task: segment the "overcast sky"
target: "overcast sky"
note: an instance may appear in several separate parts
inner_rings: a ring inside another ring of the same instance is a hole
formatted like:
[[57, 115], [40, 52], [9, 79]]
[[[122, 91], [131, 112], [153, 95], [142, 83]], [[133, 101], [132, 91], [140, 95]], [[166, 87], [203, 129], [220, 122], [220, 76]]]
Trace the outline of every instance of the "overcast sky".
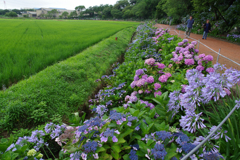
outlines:
[[[90, 6], [98, 5], [103, 4], [114, 4], [118, 1], [116, 0], [0, 0], [0, 9], [6, 9], [7, 6], [7, 9], [11, 9], [30, 8], [39, 8], [43, 7], [46, 8], [50, 7], [61, 8], [71, 9], [75, 9], [75, 7], [79, 5], [83, 5], [87, 8]], [[6, 5], [4, 5], [4, 1], [5, 1]]]

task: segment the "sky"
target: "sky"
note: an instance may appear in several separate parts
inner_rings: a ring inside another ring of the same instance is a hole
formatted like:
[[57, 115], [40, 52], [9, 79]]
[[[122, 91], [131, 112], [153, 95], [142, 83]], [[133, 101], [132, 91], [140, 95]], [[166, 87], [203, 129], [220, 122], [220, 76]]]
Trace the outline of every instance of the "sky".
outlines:
[[[31, 8], [42, 8], [40, 7], [47, 8], [51, 7], [54, 8], [64, 8], [72, 10], [74, 10], [76, 6], [83, 5], [87, 8], [90, 6], [93, 6], [103, 4], [114, 4], [118, 1], [116, 0], [4, 0], [0, 0], [0, 9], [12, 9]], [[5, 5], [4, 2], [4, 1], [5, 1]]]

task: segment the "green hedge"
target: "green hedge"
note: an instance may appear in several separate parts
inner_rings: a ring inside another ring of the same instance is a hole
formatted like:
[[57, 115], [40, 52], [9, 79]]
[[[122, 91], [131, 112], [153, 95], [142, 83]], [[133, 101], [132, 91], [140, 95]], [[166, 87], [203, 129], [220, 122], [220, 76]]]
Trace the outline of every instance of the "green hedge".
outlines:
[[[123, 54], [136, 28], [132, 27], [123, 30], [108, 38], [89, 48], [77, 55], [73, 57], [49, 67], [26, 80], [24, 80], [4, 91], [0, 91], [0, 130], [12, 130], [13, 128], [30, 127], [43, 123], [54, 117], [59, 117], [78, 110], [82, 110], [83, 106], [96, 89], [100, 84], [94, 81], [98, 79], [110, 69], [112, 64], [117, 61], [121, 54]], [[116, 42], [115, 37], [119, 37]]]

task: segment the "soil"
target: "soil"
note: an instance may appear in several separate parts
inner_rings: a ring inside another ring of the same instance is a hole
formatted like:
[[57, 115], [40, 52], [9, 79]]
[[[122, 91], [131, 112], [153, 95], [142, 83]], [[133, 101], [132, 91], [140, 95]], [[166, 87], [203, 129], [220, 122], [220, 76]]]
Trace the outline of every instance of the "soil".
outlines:
[[[219, 52], [219, 49], [221, 49], [220, 54], [240, 64], [240, 45], [239, 45], [224, 41], [220, 39], [211, 37], [207, 37], [207, 40], [203, 40], [201, 35], [191, 33], [190, 36], [190, 37], [200, 41], [202, 43], [213, 49], [214, 51]], [[185, 32], [176, 29], [176, 26], [172, 26], [160, 24], [156, 24], [155, 27], [167, 29], [167, 28], [171, 29], [170, 32], [170, 34], [175, 35], [180, 32], [180, 37], [185, 39], [185, 35], [184, 37]], [[217, 54], [206, 47], [204, 45], [200, 44], [199, 47], [199, 54], [204, 53], [207, 55], [212, 55], [214, 59], [213, 62], [214, 65], [217, 61], [217, 59], [218, 55]], [[221, 56], [219, 56], [219, 60], [218, 62], [221, 64], [226, 64], [224, 65], [228, 68], [234, 68], [238, 70], [240, 70], [240, 66]], [[188, 38], [189, 42], [194, 41], [193, 39]]]

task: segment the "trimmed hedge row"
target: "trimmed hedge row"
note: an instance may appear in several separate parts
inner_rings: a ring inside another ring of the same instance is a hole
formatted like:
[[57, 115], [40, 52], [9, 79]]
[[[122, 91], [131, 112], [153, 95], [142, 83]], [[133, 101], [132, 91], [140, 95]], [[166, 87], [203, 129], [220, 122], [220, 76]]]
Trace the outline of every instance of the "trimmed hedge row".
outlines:
[[[136, 28], [133, 27], [125, 29], [87, 49], [81, 53], [73, 57], [49, 67], [26, 80], [24, 80], [4, 91], [0, 91], [0, 130], [12, 130], [13, 128], [30, 127], [37, 125], [55, 118], [62, 118], [63, 115], [67, 115], [72, 112], [77, 110], [81, 110], [83, 105], [89, 98], [100, 84], [95, 83], [95, 80], [99, 78], [108, 71], [112, 64], [117, 61], [120, 55], [123, 54]], [[118, 40], [114, 39], [118, 36]]]

